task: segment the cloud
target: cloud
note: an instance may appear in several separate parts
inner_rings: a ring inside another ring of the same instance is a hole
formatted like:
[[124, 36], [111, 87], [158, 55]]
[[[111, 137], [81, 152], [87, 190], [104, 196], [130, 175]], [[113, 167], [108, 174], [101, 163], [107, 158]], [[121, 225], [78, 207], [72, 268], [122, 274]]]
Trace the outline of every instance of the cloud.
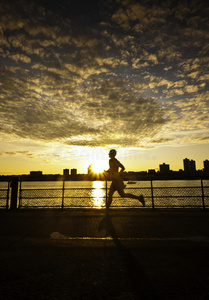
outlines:
[[[153, 1], [146, 1], [142, 3], [127, 1], [103, 1], [98, 14], [94, 14], [94, 5], [89, 5], [90, 20], [77, 5], [66, 1], [60, 1], [56, 8], [47, 2], [17, 1], [12, 7], [10, 1], [0, 4], [1, 13], [0, 41], [2, 49], [0, 53], [2, 57], [1, 65], [2, 77], [0, 100], [0, 130], [2, 134], [37, 141], [56, 141], [66, 145], [81, 146], [87, 145], [94, 146], [116, 145], [137, 147], [154, 142], [155, 144], [174, 140], [172, 133], [186, 128], [190, 130], [208, 128], [207, 118], [208, 106], [203, 98], [208, 86], [208, 67], [207, 48], [208, 37], [205, 26], [206, 17], [201, 15], [202, 5], [197, 3], [192, 9], [187, 3], [174, 5], [171, 9], [167, 4], [158, 5]], [[74, 16], [71, 4], [77, 13], [77, 17]], [[159, 132], [163, 132], [164, 137], [158, 136]]]
[[185, 92], [189, 93], [193, 93], [198, 91], [198, 86], [194, 85], [189, 85], [185, 87]]
[[165, 144], [172, 142], [174, 139], [174, 137], [169, 138], [159, 137], [159, 138], [151, 140], [151, 142], [150, 140], [151, 144], [158, 144], [156, 145], [160, 144], [164, 144], [167, 143]]
[[23, 156], [29, 156], [32, 154], [28, 151], [1, 151], [0, 154], [0, 156], [18, 156], [16, 155]]
[[[173, 113], [170, 114], [170, 123], [166, 125], [174, 130], [169, 136], [176, 136], [177, 140], [181, 135], [181, 142], [187, 141], [195, 142], [199, 142], [202, 140], [201, 137], [208, 136], [207, 132], [209, 128], [208, 105], [209, 102], [208, 93], [203, 93], [191, 98], [186, 98], [183, 100], [179, 100], [174, 102], [175, 106], [174, 107]], [[197, 140], [197, 135], [199, 137]], [[166, 136], [166, 131], [165, 134]]]
[[[152, 135], [167, 122], [163, 111], [155, 101], [134, 95], [134, 90], [130, 83], [124, 80], [101, 79], [97, 82], [93, 80], [89, 83], [88, 90], [85, 86], [85, 82], [81, 84], [79, 92], [74, 90], [74, 99], [70, 99], [66, 102], [67, 96], [64, 100], [62, 93], [58, 94], [56, 89], [49, 94], [47, 90], [48, 86], [44, 89], [40, 90], [36, 83], [30, 82], [30, 89], [25, 91], [24, 78], [22, 83], [20, 78], [17, 85], [14, 81], [13, 92], [15, 91], [16, 96], [12, 97], [0, 104], [2, 109], [2, 121], [1, 132], [9, 134], [13, 134], [22, 138], [50, 141], [55, 140], [60, 140], [69, 145], [87, 145], [102, 146], [115, 143], [119, 145], [126, 144], [138, 145], [145, 134]], [[51, 96], [56, 93], [56, 100]], [[18, 98], [20, 94], [23, 98]]]
[[127, 30], [131, 28], [132, 28], [136, 31], [139, 32], [143, 31], [144, 27], [144, 26], [148, 26], [154, 24], [164, 23], [166, 22], [165, 17], [167, 13], [168, 15], [168, 9], [165, 8], [165, 7], [154, 5], [152, 7], [141, 4], [136, 1], [122, 1], [122, 5], [115, 12], [112, 16], [112, 20], [118, 24], [123, 28]]

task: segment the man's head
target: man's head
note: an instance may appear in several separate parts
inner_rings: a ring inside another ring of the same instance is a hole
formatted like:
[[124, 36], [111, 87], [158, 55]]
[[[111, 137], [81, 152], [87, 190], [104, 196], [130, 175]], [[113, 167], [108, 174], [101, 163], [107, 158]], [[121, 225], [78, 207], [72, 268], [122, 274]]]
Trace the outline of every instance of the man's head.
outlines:
[[109, 156], [110, 158], [115, 157], [117, 153], [115, 149], [111, 149], [109, 152]]

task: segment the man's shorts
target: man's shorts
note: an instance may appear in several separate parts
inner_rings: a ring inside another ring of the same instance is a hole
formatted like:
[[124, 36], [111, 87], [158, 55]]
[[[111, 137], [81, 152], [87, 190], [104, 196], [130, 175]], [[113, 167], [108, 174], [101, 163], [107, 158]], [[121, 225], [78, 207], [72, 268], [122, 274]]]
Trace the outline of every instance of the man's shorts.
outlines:
[[113, 191], [118, 191], [118, 192], [121, 196], [124, 192], [124, 190], [125, 186], [123, 181], [119, 179], [113, 179], [111, 184], [110, 189]]

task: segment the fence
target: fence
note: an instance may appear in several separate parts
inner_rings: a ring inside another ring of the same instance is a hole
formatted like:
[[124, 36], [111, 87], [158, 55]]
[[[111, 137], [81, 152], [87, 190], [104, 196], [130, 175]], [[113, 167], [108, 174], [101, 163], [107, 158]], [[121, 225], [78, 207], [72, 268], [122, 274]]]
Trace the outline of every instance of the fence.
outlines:
[[[10, 200], [9, 195], [11, 194], [9, 184], [7, 189], [0, 189], [0, 208], [17, 208], [21, 209], [26, 208], [62, 208], [60, 209], [69, 208], [105, 208], [108, 195], [107, 181], [105, 187], [95, 188], [77, 188], [79, 187], [66, 188], [65, 186], [64, 180], [62, 188], [44, 189], [23, 189], [20, 181], [18, 193], [18, 199]], [[124, 192], [136, 195], [144, 194], [143, 195], [145, 199], [146, 208], [156, 209], [157, 208], [199, 208], [204, 210], [209, 207], [209, 186], [203, 186], [203, 182], [201, 179], [199, 186], [181, 187], [153, 187], [152, 180], [150, 183], [150, 187], [134, 187], [126, 188]], [[142, 207], [138, 200], [127, 198], [121, 198], [117, 192], [115, 192], [111, 207], [136, 208]], [[15, 200], [15, 204], [11, 205]]]
[[[75, 188], [77, 187], [66, 188], [65, 186], [64, 180], [62, 188], [44, 189], [23, 189], [20, 182], [19, 187], [18, 199], [15, 199], [16, 203], [13, 207], [24, 208], [70, 208], [81, 207], [103, 208], [106, 206], [106, 202], [108, 195], [108, 191], [107, 182], [105, 187], [95, 188]], [[203, 186], [203, 182], [201, 179], [199, 186], [181, 187], [153, 187], [152, 180], [150, 183], [150, 187], [134, 187], [126, 188], [125, 192], [137, 195], [143, 194], [144, 196], [147, 208], [179, 208], [183, 207], [192, 208], [199, 208], [204, 209], [209, 207], [209, 186]], [[137, 200], [133, 199], [121, 198], [116, 191], [111, 207], [141, 207], [141, 204]], [[8, 189], [0, 190], [1, 207], [9, 209], [9, 204], [11, 203], [10, 207], [11, 209], [13, 200], [9, 201], [9, 194], [16, 194], [11, 192], [8, 184]]]
[[8, 209], [9, 207], [9, 201], [10, 189], [10, 185], [8, 181], [8, 185], [7, 189], [0, 189], [0, 208], [4, 208]]

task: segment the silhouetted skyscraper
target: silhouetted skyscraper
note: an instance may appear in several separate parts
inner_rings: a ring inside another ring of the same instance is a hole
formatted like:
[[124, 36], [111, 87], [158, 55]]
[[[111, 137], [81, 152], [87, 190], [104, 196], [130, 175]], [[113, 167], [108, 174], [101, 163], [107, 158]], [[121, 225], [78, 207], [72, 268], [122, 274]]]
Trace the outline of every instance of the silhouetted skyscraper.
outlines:
[[196, 172], [196, 162], [193, 160], [191, 160], [190, 163], [190, 173], [193, 174]]
[[209, 174], [209, 160], [205, 160], [203, 163], [204, 167], [204, 172], [207, 174]]
[[164, 164], [159, 165], [160, 173], [164, 175], [165, 175], [169, 174], [170, 168], [169, 164], [162, 163]]
[[71, 176], [76, 176], [77, 174], [77, 169], [71, 169]]
[[184, 172], [189, 174], [190, 170], [190, 160], [186, 158], [183, 160], [184, 168]]
[[184, 170], [185, 174], [190, 175], [191, 175], [195, 174], [196, 170], [196, 162], [194, 160], [190, 160], [186, 158], [183, 161], [184, 166]]
[[69, 169], [64, 169], [63, 171], [63, 175], [66, 177], [70, 176], [69, 175]]

